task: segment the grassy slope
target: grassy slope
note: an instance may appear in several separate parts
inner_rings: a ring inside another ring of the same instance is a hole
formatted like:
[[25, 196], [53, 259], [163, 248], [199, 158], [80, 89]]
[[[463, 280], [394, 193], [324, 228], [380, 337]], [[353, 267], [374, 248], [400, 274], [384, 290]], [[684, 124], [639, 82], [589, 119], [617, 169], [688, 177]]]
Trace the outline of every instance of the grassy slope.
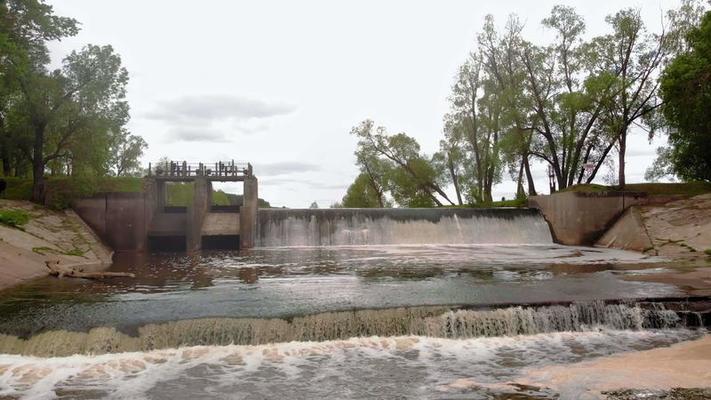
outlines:
[[566, 192], [580, 192], [591, 193], [609, 191], [640, 192], [645, 192], [651, 195], [686, 195], [693, 196], [711, 192], [711, 183], [707, 182], [689, 182], [687, 183], [643, 183], [627, 184], [623, 189], [616, 186], [608, 186], [593, 184], [574, 185], [561, 191]]

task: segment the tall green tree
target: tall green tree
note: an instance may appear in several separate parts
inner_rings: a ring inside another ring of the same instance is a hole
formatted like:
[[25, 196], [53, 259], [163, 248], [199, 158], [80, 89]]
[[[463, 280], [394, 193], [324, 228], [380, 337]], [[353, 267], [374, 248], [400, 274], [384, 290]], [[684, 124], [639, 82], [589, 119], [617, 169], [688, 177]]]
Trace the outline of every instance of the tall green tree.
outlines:
[[390, 203], [384, 198], [384, 194], [381, 188], [373, 185], [372, 178], [366, 173], [360, 173], [349, 187], [340, 204], [340, 207], [351, 208], [380, 208], [389, 207]]
[[698, 180], [711, 181], [711, 114], [708, 109], [711, 102], [711, 12], [707, 12], [703, 18], [699, 26], [690, 30], [687, 36], [688, 50], [675, 58], [665, 69], [661, 79], [661, 96], [663, 100], [663, 113], [666, 119], [669, 136], [670, 149], [662, 152], [661, 156], [665, 159], [661, 164], [667, 163], [675, 174], [685, 180]]
[[[452, 205], [454, 204], [443, 188], [443, 178], [434, 166], [430, 158], [421, 154], [419, 145], [416, 140], [403, 133], [389, 135], [384, 127], [376, 127], [373, 121], [367, 120], [352, 129], [351, 133], [359, 139], [356, 152], [356, 156], [362, 171], [365, 169], [362, 160], [370, 160], [370, 166], [377, 165], [387, 177], [383, 178], [379, 186], [386, 187], [382, 184], [387, 180], [392, 195], [396, 202], [401, 205], [424, 204], [423, 198], [435, 205], [442, 205], [442, 199]], [[373, 160], [378, 160], [376, 165]]]
[[[33, 137], [31, 157], [33, 168], [33, 200], [42, 201], [44, 194], [44, 174], [47, 163], [60, 158], [80, 157], [81, 153], [71, 153], [72, 144], [86, 143], [81, 137], [99, 132], [105, 133], [111, 129], [119, 129], [128, 121], [128, 105], [125, 99], [125, 90], [128, 80], [128, 73], [121, 65], [121, 59], [113, 50], [111, 46], [97, 46], [89, 45], [79, 52], [73, 52], [64, 60], [62, 69], [46, 74], [36, 73], [26, 75], [20, 78], [23, 101], [22, 107], [28, 118]], [[97, 150], [103, 149], [107, 146], [91, 146]]]
[[7, 0], [0, 2], [0, 158], [2, 158], [3, 173], [8, 176], [14, 164], [22, 164], [21, 146], [25, 144], [14, 132], [22, 119], [12, 115], [21, 100], [22, 78], [26, 79], [33, 75], [46, 73], [45, 66], [50, 60], [46, 42], [52, 40], [59, 40], [65, 37], [74, 35], [78, 32], [77, 21], [73, 19], [54, 15], [52, 7], [43, 1], [35, 0]]
[[599, 146], [601, 131], [595, 129], [596, 124], [612, 94], [614, 81], [606, 77], [592, 76], [585, 72], [591, 67], [586, 62], [584, 41], [585, 23], [572, 7], [555, 6], [548, 17], [543, 20], [543, 25], [553, 31], [555, 39], [550, 45], [542, 47], [526, 43], [520, 57], [526, 71], [525, 89], [531, 100], [532, 108], [529, 115], [529, 123], [536, 133], [531, 153], [549, 164], [561, 189], [582, 181], [587, 173], [584, 167]]
[[68, 55], [62, 62], [62, 68], [49, 71], [50, 57], [46, 42], [74, 35], [78, 32], [77, 20], [54, 15], [52, 7], [41, 0], [8, 0], [0, 3], [0, 154], [4, 174], [20, 174], [28, 166], [33, 178], [32, 200], [42, 201], [44, 196], [44, 173], [77, 175], [86, 174], [98, 175], [135, 173], [138, 169], [138, 160], [147, 145], [143, 139], [127, 131], [126, 127], [129, 117], [129, 108], [125, 96], [128, 74], [111, 46], [89, 45]]

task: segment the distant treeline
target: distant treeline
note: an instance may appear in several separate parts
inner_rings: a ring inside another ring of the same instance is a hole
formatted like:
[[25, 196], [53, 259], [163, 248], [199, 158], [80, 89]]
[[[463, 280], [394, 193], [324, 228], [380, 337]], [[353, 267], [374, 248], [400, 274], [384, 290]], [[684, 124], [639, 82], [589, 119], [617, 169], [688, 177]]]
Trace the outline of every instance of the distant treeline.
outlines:
[[608, 31], [603, 35], [587, 37], [585, 20], [573, 7], [555, 6], [541, 24], [553, 40], [539, 45], [523, 35], [524, 25], [517, 15], [511, 15], [502, 27], [496, 26], [493, 16], [487, 16], [471, 52], [456, 74], [449, 99], [451, 109], [443, 118], [443, 134], [439, 151], [432, 155], [424, 154], [416, 140], [405, 133], [392, 134], [371, 120], [364, 120], [350, 132], [359, 139], [355, 153], [360, 172], [340, 203], [333, 205], [348, 207], [423, 207], [493, 203], [492, 189], [507, 174], [517, 183], [517, 199], [538, 193], [531, 170], [532, 163], [545, 163], [549, 169], [551, 191], [593, 182], [604, 171], [613, 171], [606, 181], [623, 187], [626, 183], [627, 137], [634, 128], [644, 131], [651, 137], [656, 134], [668, 134], [669, 145], [659, 150], [659, 158], [647, 174], [648, 179], [671, 175], [687, 180], [711, 180], [711, 126], [708, 108], [711, 103], [711, 55], [711, 14], [706, 13], [706, 3], [700, 0], [682, 0], [681, 7], [662, 13], [663, 27], [655, 31], [649, 31], [637, 8], [623, 9], [607, 17]]

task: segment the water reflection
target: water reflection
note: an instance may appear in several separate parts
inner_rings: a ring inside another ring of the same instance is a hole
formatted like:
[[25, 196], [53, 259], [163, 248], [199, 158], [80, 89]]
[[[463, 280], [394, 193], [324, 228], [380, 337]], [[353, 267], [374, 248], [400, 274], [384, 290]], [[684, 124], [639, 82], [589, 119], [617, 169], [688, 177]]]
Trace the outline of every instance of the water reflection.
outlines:
[[192, 256], [177, 254], [117, 254], [111, 270], [135, 272], [137, 278], [121, 278], [99, 281], [72, 279], [43, 278], [0, 293], [0, 332], [26, 332], [66, 326], [82, 329], [104, 325], [131, 327], [150, 322], [216, 316], [239, 317], [272, 317], [357, 308], [374, 308], [422, 305], [482, 304], [551, 301], [566, 301], [624, 297], [674, 296], [680, 294], [677, 288], [661, 284], [624, 281], [614, 273], [660, 268], [665, 265], [636, 253], [607, 249], [578, 248], [553, 245], [435, 245], [414, 246], [369, 246], [254, 249], [243, 252], [206, 252]]

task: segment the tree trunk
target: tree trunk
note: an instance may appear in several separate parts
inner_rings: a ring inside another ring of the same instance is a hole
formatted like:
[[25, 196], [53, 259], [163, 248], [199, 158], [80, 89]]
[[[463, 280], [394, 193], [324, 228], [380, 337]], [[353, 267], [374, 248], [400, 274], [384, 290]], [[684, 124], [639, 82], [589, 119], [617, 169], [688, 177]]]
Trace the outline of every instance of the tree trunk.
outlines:
[[11, 176], [11, 163], [8, 155], [4, 153], [2, 160], [3, 175], [7, 177]]
[[621, 132], [619, 140], [619, 149], [618, 184], [620, 187], [624, 187], [626, 183], [625, 168], [626, 139], [627, 133], [626, 131]]
[[526, 174], [528, 185], [528, 194], [529, 196], [533, 196], [537, 195], [537, 193], [535, 187], [535, 182], [534, 182], [530, 168], [530, 166], [528, 154], [523, 155], [524, 163], [524, 169]]
[[517, 189], [516, 198], [523, 198], [525, 195], [525, 191], [523, 185], [524, 162], [522, 158], [521, 162], [517, 179]]
[[44, 138], [44, 125], [35, 127], [35, 135], [33, 149], [33, 159], [32, 157], [33, 171], [32, 202], [33, 201], [37, 203], [44, 203], [45, 186], [44, 173], [45, 165], [43, 152]]
[[458, 204], [459, 206], [463, 205], [460, 188], [459, 185], [458, 177], [454, 169], [454, 166], [450, 158], [448, 164], [448, 165], [454, 188], [456, 193]]

